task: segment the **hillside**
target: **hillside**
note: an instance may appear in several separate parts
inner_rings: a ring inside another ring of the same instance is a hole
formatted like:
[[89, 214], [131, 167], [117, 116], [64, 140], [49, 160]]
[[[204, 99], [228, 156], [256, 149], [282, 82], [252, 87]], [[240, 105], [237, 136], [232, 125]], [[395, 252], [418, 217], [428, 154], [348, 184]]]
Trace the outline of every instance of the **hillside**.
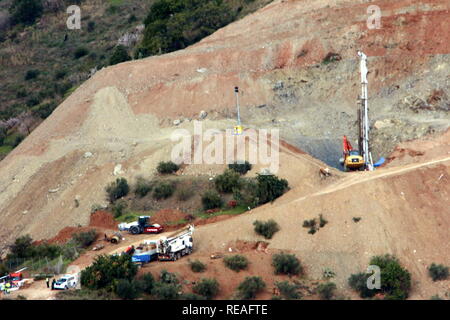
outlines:
[[[235, 217], [197, 228], [195, 238], [198, 243], [196, 255], [203, 258], [215, 251], [227, 251], [227, 244], [238, 240], [261, 241], [251, 229], [254, 219], [275, 218], [282, 228], [270, 242], [268, 250], [287, 250], [296, 253], [307, 267], [308, 277], [319, 279], [324, 267], [335, 270], [338, 288], [347, 294], [346, 280], [350, 274], [363, 269], [374, 254], [394, 253], [413, 274], [413, 298], [428, 299], [431, 295], [448, 290], [448, 282], [433, 283], [426, 274], [426, 267], [432, 262], [449, 262], [449, 195], [450, 163], [449, 136], [450, 116], [448, 0], [427, 0], [373, 1], [383, 12], [382, 29], [368, 30], [366, 24], [367, 1], [274, 1], [263, 8], [221, 29], [198, 43], [180, 51], [123, 63], [100, 70], [82, 84], [16, 148], [0, 164], [0, 245], [5, 249], [17, 236], [29, 233], [35, 239], [50, 239], [66, 226], [88, 225], [92, 204], [106, 204], [105, 186], [120, 175], [134, 182], [139, 175], [153, 177], [158, 162], [168, 160], [174, 143], [169, 139], [174, 130], [181, 128], [193, 132], [193, 120], [202, 120], [203, 128], [230, 129], [235, 123], [233, 86], [241, 88], [241, 117], [245, 128], [280, 128], [281, 147], [279, 176], [288, 180], [291, 190], [274, 202]], [[382, 156], [389, 160], [386, 166], [374, 172], [343, 173], [331, 168], [333, 179], [321, 179], [319, 168], [336, 166], [341, 153], [341, 139], [344, 134], [356, 139], [356, 99], [360, 91], [357, 49], [369, 55], [369, 87], [373, 153], [375, 160]], [[183, 172], [187, 175], [212, 177], [223, 170], [223, 166], [187, 165]], [[330, 223], [315, 235], [310, 235], [302, 226], [302, 221], [323, 214]], [[327, 61], [330, 52], [339, 55], [337, 61]], [[355, 217], [362, 217], [358, 224], [351, 220]], [[171, 269], [181, 265], [180, 261], [171, 265]], [[200, 116], [201, 111], [207, 111], [206, 118]]]

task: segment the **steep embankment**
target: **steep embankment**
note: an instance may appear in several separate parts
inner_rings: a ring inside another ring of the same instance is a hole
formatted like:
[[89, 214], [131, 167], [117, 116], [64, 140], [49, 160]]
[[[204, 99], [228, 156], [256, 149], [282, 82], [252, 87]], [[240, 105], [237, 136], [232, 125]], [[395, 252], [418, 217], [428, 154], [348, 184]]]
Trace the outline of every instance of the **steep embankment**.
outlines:
[[[355, 98], [359, 91], [359, 78], [356, 51], [362, 49], [369, 57], [372, 122], [381, 121], [374, 131], [374, 156], [385, 155], [401, 140], [416, 138], [448, 127], [448, 71], [449, 67], [448, 6], [447, 1], [374, 1], [383, 11], [383, 27], [378, 30], [367, 30], [367, 2], [341, 1], [276, 1], [253, 14], [224, 28], [188, 49], [170, 54], [121, 64], [101, 70], [79, 88], [15, 150], [0, 163], [0, 243], [4, 247], [19, 235], [29, 233], [36, 239], [53, 237], [62, 227], [88, 224], [91, 205], [105, 202], [104, 186], [114, 178], [113, 171], [117, 164], [122, 165], [122, 175], [132, 181], [138, 174], [150, 175], [158, 161], [169, 159], [171, 149], [170, 138], [175, 118], [183, 121], [180, 127], [192, 130], [192, 122], [202, 109], [208, 112], [203, 128], [229, 129], [234, 123], [233, 87], [238, 84], [241, 89], [242, 117], [246, 127], [280, 128], [282, 137], [330, 163], [340, 156], [340, 135], [347, 134], [354, 138], [356, 113]], [[356, 208], [363, 209], [368, 198], [376, 209], [373, 216], [383, 220], [382, 203], [352, 189], [351, 192], [338, 191], [335, 199], [313, 197], [308, 207], [312, 212], [338, 207], [334, 214], [350, 208], [347, 204], [353, 201]], [[317, 167], [297, 158], [288, 165], [281, 161], [280, 176], [287, 178], [293, 186], [318, 187]], [[406, 237], [405, 230], [396, 231], [391, 224], [387, 236], [382, 229], [374, 227], [374, 239]], [[323, 63], [329, 52], [338, 53], [342, 59], [332, 63]], [[433, 212], [434, 204], [424, 201], [419, 204], [424, 212]], [[400, 200], [391, 192], [385, 191], [384, 195], [400, 207]], [[296, 194], [295, 188], [279, 203], [306, 194]], [[435, 89], [443, 90], [438, 99], [427, 100]], [[285, 222], [297, 209], [286, 210]], [[293, 230], [279, 235], [288, 238], [298, 230]], [[296, 228], [282, 221], [284, 229]], [[284, 212], [283, 207], [271, 213]], [[355, 242], [347, 235], [348, 244]], [[315, 243], [324, 231], [315, 236]]]

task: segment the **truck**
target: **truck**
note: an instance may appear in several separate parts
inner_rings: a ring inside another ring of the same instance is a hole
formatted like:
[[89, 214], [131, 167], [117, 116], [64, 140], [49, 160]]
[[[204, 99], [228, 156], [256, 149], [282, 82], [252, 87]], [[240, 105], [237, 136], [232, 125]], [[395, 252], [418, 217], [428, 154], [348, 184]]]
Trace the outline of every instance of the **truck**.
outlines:
[[194, 225], [190, 225], [182, 230], [166, 237], [161, 237], [157, 244], [158, 260], [163, 261], [175, 261], [184, 256], [192, 253], [193, 249], [193, 240], [192, 236], [194, 231]]
[[141, 243], [138, 247], [134, 248], [133, 252], [132, 253], [132, 262], [136, 263], [137, 264], [144, 264], [158, 259], [157, 244], [157, 240], [145, 240], [145, 241]]
[[140, 216], [137, 221], [136, 221], [129, 223], [122, 223], [118, 225], [119, 230], [122, 231], [127, 231], [134, 235], [139, 234], [144, 234], [142, 233], [148, 234], [161, 233], [164, 229], [161, 225], [157, 224], [151, 224], [150, 221], [150, 216]]

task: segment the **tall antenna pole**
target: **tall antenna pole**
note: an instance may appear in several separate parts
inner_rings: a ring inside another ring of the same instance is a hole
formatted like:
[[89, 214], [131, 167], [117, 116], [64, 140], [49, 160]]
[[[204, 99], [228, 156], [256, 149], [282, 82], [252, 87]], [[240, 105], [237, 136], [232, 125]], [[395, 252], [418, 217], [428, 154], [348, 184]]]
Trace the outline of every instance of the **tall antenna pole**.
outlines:
[[373, 171], [373, 165], [372, 160], [369, 149], [369, 129], [368, 106], [368, 84], [367, 75], [368, 71], [367, 66], [367, 56], [362, 52], [358, 50], [358, 55], [360, 59], [361, 82], [362, 90], [361, 100], [363, 109], [363, 151], [366, 167], [369, 171]]
[[240, 112], [239, 101], [239, 87], [235, 87], [234, 92], [235, 90], [236, 102], [237, 114], [238, 126], [241, 126]]

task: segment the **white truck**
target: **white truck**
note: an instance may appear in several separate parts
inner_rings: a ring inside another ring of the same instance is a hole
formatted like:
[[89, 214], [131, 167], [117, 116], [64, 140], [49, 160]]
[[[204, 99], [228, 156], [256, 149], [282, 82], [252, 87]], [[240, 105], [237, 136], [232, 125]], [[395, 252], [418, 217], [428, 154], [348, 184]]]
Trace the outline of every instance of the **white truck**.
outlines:
[[185, 255], [191, 254], [193, 250], [193, 239], [192, 237], [194, 229], [194, 225], [189, 225], [188, 227], [167, 237], [162, 237], [158, 240], [157, 245], [158, 260], [163, 261], [175, 261]]

